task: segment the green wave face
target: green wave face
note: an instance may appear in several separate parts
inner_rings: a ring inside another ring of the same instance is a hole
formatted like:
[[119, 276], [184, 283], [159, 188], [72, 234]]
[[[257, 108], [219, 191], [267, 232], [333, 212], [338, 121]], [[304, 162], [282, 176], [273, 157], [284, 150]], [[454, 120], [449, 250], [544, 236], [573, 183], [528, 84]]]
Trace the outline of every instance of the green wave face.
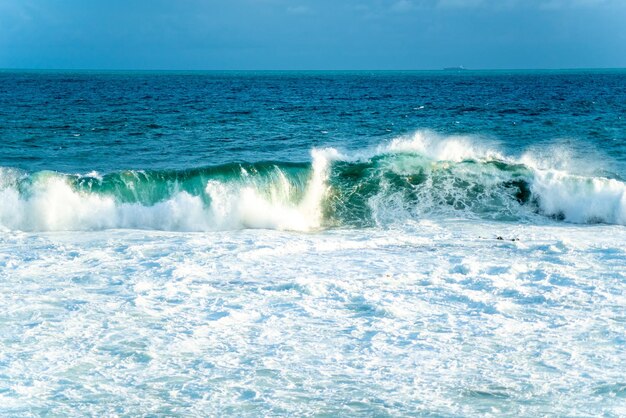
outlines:
[[[285, 178], [294, 184], [293, 190], [304, 191], [309, 174], [310, 164], [304, 163], [300, 164], [264, 162], [255, 164], [235, 163], [219, 166], [197, 168], [179, 171], [125, 171], [108, 174], [101, 178], [90, 176], [71, 176], [67, 178], [75, 190], [85, 193], [93, 193], [113, 196], [119, 203], [137, 203], [148, 206], [170, 199], [178, 193], [185, 192], [193, 196], [200, 196], [206, 205], [211, 205], [211, 198], [205, 191], [208, 181], [214, 181], [243, 186], [251, 186], [260, 191], [269, 190], [270, 186]], [[299, 194], [295, 193], [293, 199], [299, 199]]]
[[469, 160], [457, 163], [432, 161], [417, 154], [388, 154], [378, 156], [366, 162], [336, 162], [332, 167], [329, 181], [331, 188], [326, 202], [325, 213], [328, 221], [335, 224], [358, 226], [372, 226], [376, 224], [393, 222], [393, 218], [419, 217], [437, 214], [457, 216], [476, 216], [499, 220], [516, 220], [524, 212], [521, 207], [532, 200], [529, 182], [532, 178], [532, 172], [523, 165], [513, 165], [498, 161], [480, 162]]
[[[498, 220], [516, 220], [537, 208], [531, 191], [532, 171], [524, 166], [495, 161], [482, 162], [471, 160], [456, 162], [434, 161], [415, 153], [387, 153], [359, 161], [327, 160], [322, 171], [313, 163], [262, 162], [253, 164], [239, 163], [177, 171], [122, 171], [103, 175], [73, 175], [48, 172], [3, 174], [3, 188], [18, 190], [18, 201], [28, 215], [20, 223], [51, 229], [37, 217], [49, 216], [39, 213], [48, 201], [55, 210], [54, 219], [63, 218], [64, 204], [82, 216], [110, 217], [99, 222], [82, 220], [78, 228], [123, 227], [160, 227], [159, 217], [178, 217], [175, 221], [163, 219], [163, 229], [176, 228], [186, 224], [185, 229], [195, 229], [184, 218], [187, 210], [193, 219], [202, 219], [200, 230], [225, 227], [272, 227], [284, 218], [299, 218], [294, 229], [306, 229], [322, 227], [368, 227], [430, 216], [477, 217]], [[11, 223], [11, 213], [2, 215], [3, 224]], [[60, 183], [69, 190], [58, 191], [52, 185]], [[72, 228], [72, 222], [65, 219], [62, 227]], [[185, 195], [188, 202], [172, 204]], [[293, 222], [284, 227], [291, 230]], [[258, 221], [267, 218], [273, 221]]]
[[[512, 165], [496, 161], [486, 162], [466, 161], [459, 163], [433, 162], [417, 154], [388, 154], [378, 156], [366, 161], [353, 162], [335, 161], [331, 164], [327, 179], [327, 191], [322, 203], [324, 226], [372, 226], [384, 220], [385, 211], [393, 210], [396, 216], [401, 210], [405, 216], [424, 216], [429, 214], [462, 212], [493, 219], [514, 220], [519, 214], [519, 206], [532, 200], [528, 182], [532, 175], [523, 165]], [[181, 192], [200, 197], [207, 206], [211, 206], [211, 197], [206, 191], [207, 182], [215, 181], [236, 187], [251, 187], [258, 193], [270, 198], [273, 190], [285, 187], [284, 182], [288, 183], [289, 194], [285, 199], [295, 205], [303, 199], [312, 173], [312, 166], [308, 163], [289, 163], [265, 162], [253, 164], [232, 164], [179, 171], [124, 171], [105, 175], [101, 178], [86, 176], [69, 176], [68, 180], [74, 189], [83, 193], [93, 193], [112, 196], [119, 203], [136, 203], [148, 206], [170, 199]]]

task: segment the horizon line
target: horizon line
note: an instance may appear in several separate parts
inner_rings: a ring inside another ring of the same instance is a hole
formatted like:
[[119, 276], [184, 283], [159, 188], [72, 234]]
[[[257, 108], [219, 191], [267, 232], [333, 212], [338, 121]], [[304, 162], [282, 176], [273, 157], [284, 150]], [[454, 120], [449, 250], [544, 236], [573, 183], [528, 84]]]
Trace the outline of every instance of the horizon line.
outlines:
[[192, 69], [170, 68], [80, 68], [76, 67], [64, 68], [60, 67], [54, 68], [5, 67], [1, 67], [0, 71], [60, 71], [97, 72], [208, 72], [432, 72], [439, 71], [452, 73], [453, 72], [492, 71], [496, 72], [501, 71], [577, 71], [592, 70], [596, 71], [609, 70], [626, 70], [626, 67], [557, 67], [535, 68], [474, 68], [462, 66], [449, 67], [412, 69]]

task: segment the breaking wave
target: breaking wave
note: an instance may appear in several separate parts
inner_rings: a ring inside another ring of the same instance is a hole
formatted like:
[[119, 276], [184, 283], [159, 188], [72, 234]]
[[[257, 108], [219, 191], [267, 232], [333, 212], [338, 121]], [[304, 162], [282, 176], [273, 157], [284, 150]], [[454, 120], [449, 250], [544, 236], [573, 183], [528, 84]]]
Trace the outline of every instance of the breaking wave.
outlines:
[[396, 139], [374, 149], [345, 153], [332, 149], [313, 150], [311, 163], [278, 162], [242, 163], [174, 171], [122, 171], [101, 175], [94, 173], [79, 175], [45, 171], [30, 173], [11, 168], [0, 168], [0, 228], [7, 230], [42, 231], [55, 230], [91, 230], [121, 228], [196, 231], [254, 228], [307, 231], [330, 227], [362, 227], [383, 226], [412, 219], [432, 217], [453, 217], [532, 222], [549, 219], [577, 223], [602, 223], [626, 225], [626, 184], [618, 179], [589, 175], [576, 175], [558, 168], [540, 167], [527, 158], [514, 158], [499, 154], [497, 145], [467, 136], [441, 136], [429, 131], [419, 131], [412, 135]]

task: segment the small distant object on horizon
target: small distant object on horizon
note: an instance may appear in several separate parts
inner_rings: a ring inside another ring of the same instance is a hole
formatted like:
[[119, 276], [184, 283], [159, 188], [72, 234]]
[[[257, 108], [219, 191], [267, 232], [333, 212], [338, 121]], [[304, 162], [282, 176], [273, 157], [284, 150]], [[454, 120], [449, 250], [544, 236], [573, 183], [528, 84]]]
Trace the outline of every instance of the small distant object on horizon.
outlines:
[[461, 65], [462, 66], [448, 67], [444, 67], [443, 70], [446, 71], [464, 71], [468, 69], [463, 66]]

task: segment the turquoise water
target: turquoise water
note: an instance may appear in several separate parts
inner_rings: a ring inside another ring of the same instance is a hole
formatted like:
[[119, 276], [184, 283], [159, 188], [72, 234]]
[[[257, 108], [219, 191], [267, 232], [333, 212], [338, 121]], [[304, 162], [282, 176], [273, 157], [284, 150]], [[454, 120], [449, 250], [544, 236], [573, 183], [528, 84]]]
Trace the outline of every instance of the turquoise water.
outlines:
[[591, 71], [335, 72], [0, 72], [0, 303], [5, 313], [0, 320], [0, 415], [192, 415], [451, 416], [624, 415], [626, 237], [626, 73], [622, 70]]
[[588, 72], [414, 72], [334, 73], [266, 72], [184, 73], [0, 72], [1, 135], [5, 144], [1, 164], [31, 170], [54, 170], [71, 173], [96, 171], [104, 173], [130, 169], [186, 169], [244, 161], [309, 161], [311, 148], [329, 146], [351, 150], [360, 150], [421, 129], [430, 129], [443, 134], [465, 134], [486, 136], [499, 142], [506, 154], [518, 154], [536, 146], [541, 149], [560, 141], [585, 157], [588, 151], [601, 151], [600, 157], [606, 155], [616, 174], [624, 174], [624, 118], [625, 72], [621, 70]]

